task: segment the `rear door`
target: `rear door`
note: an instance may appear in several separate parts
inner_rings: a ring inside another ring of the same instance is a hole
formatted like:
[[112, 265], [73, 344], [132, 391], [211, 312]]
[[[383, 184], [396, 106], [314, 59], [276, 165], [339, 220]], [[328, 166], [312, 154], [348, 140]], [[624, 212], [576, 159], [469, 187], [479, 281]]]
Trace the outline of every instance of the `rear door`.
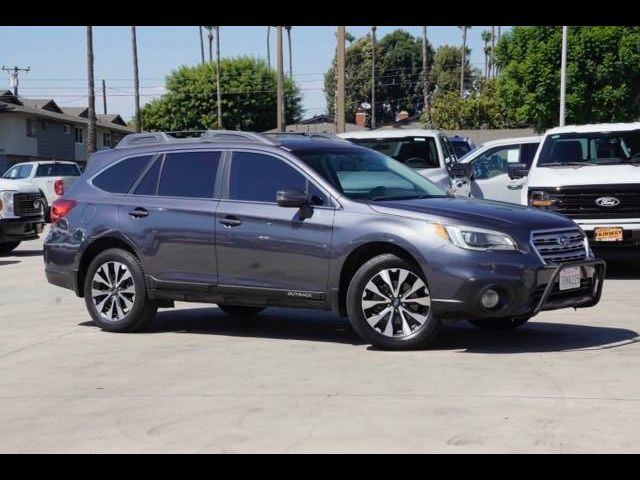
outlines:
[[119, 227], [136, 245], [143, 255], [145, 272], [158, 287], [198, 289], [207, 290], [217, 283], [217, 271], [215, 245], [215, 213], [218, 202], [215, 193], [215, 186], [223, 152], [212, 150], [168, 152], [157, 156], [148, 164], [139, 179], [123, 198], [119, 207]]

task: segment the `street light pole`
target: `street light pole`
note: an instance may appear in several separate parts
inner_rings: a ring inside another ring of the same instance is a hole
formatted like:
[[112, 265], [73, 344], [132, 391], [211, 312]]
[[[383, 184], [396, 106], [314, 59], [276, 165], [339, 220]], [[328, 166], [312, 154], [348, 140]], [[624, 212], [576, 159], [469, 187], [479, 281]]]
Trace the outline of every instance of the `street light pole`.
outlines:
[[284, 100], [284, 83], [283, 60], [282, 26], [277, 26], [277, 127], [279, 132], [283, 132], [286, 130]]
[[565, 114], [566, 92], [566, 69], [567, 45], [568, 27], [563, 25], [562, 30], [562, 48], [561, 65], [560, 98], [560, 102], [559, 125], [564, 127], [565, 123]]
[[372, 26], [371, 28], [372, 62], [372, 78], [371, 101], [371, 128], [372, 130], [376, 128], [375, 111], [375, 87], [376, 80], [375, 76], [376, 72], [375, 66], [376, 58], [375, 52], [376, 46], [376, 26]]

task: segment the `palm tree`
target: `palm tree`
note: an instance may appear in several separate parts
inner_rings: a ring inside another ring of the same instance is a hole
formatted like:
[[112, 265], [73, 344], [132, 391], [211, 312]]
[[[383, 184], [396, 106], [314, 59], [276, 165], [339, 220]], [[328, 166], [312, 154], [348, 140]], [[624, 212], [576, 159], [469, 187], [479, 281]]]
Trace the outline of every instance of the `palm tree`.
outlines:
[[423, 26], [423, 37], [422, 52], [423, 74], [423, 88], [425, 120], [426, 125], [429, 129], [431, 125], [429, 98], [428, 94], [429, 90], [428, 57], [427, 59], [428, 51], [427, 30], [427, 26]]
[[140, 103], [139, 80], [137, 48], [136, 27], [132, 25], [131, 30], [131, 39], [133, 59], [134, 77], [134, 84], [135, 106], [136, 132], [140, 133], [142, 129], [140, 110]]
[[209, 61], [212, 62], [213, 60], [213, 30], [214, 26], [204, 26], [204, 28], [208, 31], [209, 51]]
[[292, 60], [291, 39], [291, 26], [285, 26], [285, 28], [287, 32], [288, 41], [289, 61], [289, 68], [290, 78], [292, 78]]
[[495, 69], [494, 64], [493, 53], [495, 50], [495, 37], [496, 39], [495, 32], [495, 26], [492, 26], [491, 39], [492, 43], [491, 47], [490, 64], [490, 69], [494, 71], [494, 77], [495, 75]]
[[94, 58], [93, 49], [92, 26], [86, 26], [87, 48], [87, 62], [88, 84], [88, 121], [87, 144], [87, 161], [89, 156], [97, 150], [96, 145], [96, 124], [95, 101], [94, 76]]
[[485, 64], [485, 68], [484, 73], [485, 78], [488, 78], [490, 72], [489, 61], [489, 56], [492, 50], [489, 44], [492, 38], [492, 33], [487, 30], [485, 30], [481, 33], [481, 37], [484, 43]]
[[372, 78], [371, 95], [371, 128], [372, 130], [376, 128], [375, 110], [376, 100], [375, 96], [376, 84], [376, 71], [375, 67], [376, 59], [376, 34], [377, 26], [372, 26], [371, 30], [372, 64], [372, 70], [371, 74]]
[[220, 60], [220, 31], [219, 26], [215, 26], [216, 34], [216, 77], [217, 99], [217, 118], [218, 128], [223, 129], [222, 122], [221, 93], [220, 78], [221, 61]]
[[199, 26], [199, 37], [200, 43], [201, 59], [201, 63], [204, 64], [205, 63], [204, 44], [203, 39], [203, 35], [202, 26]]
[[267, 26], [267, 58], [269, 67], [271, 67], [270, 56], [270, 30], [271, 26]]
[[460, 97], [464, 99], [464, 77], [466, 58], [466, 46], [467, 30], [473, 27], [469, 26], [459, 26], [463, 33], [463, 39], [461, 59], [461, 69], [460, 92]]

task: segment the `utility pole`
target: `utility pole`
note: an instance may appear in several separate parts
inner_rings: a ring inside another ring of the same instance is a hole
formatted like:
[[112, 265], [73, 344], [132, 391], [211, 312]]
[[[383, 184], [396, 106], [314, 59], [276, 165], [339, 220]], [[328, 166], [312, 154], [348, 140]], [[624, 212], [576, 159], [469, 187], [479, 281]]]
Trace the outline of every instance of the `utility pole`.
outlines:
[[425, 119], [426, 126], [430, 127], [431, 122], [430, 115], [429, 92], [429, 85], [428, 62], [427, 26], [423, 26], [423, 43], [422, 47], [423, 75], [423, 88]]
[[134, 71], [134, 84], [135, 106], [136, 132], [140, 133], [142, 130], [140, 107], [139, 78], [138, 65], [137, 51], [137, 47], [136, 26], [131, 26], [132, 42], [133, 63]]
[[105, 79], [102, 79], [102, 87], [103, 107], [103, 112], [106, 116], [107, 112], [107, 105], [106, 88]]
[[496, 75], [496, 69], [494, 61], [494, 56], [496, 39], [495, 32], [495, 26], [492, 26], [491, 39], [492, 43], [490, 56], [489, 75], [495, 77]]
[[204, 48], [203, 35], [202, 26], [199, 26], [199, 36], [200, 44], [201, 58], [201, 62], [204, 66], [205, 62], [205, 57]]
[[221, 129], [223, 128], [222, 118], [221, 95], [220, 74], [221, 76], [220, 43], [220, 31], [219, 26], [216, 26], [216, 55], [217, 59], [216, 72], [217, 99], [217, 104], [218, 128]]
[[96, 127], [95, 97], [94, 82], [94, 60], [93, 49], [92, 26], [86, 26], [87, 32], [86, 31], [87, 40], [87, 62], [88, 84], [88, 121], [87, 144], [87, 161], [89, 156], [97, 150]]
[[336, 113], [337, 119], [337, 129], [336, 133], [345, 133], [345, 26], [337, 26], [337, 89], [336, 93], [337, 101], [337, 109]]
[[371, 103], [371, 129], [374, 130], [376, 125], [375, 118], [375, 90], [376, 86], [375, 84], [376, 80], [375, 75], [376, 72], [375, 67], [376, 57], [375, 53], [376, 47], [376, 26], [371, 26], [372, 34], [371, 40], [372, 48], [372, 72]]
[[568, 27], [563, 25], [562, 30], [562, 45], [561, 68], [560, 99], [560, 103], [559, 126], [565, 126], [565, 113], [566, 91], [566, 77], [567, 45]]
[[9, 72], [10, 81], [10, 85], [13, 89], [13, 93], [16, 97], [18, 96], [19, 74], [20, 71], [29, 72], [31, 67], [24, 68], [20, 68], [16, 66], [12, 68], [8, 68], [3, 66], [1, 70]]
[[284, 132], [286, 129], [284, 101], [284, 82], [283, 59], [283, 47], [282, 26], [277, 26], [277, 128], [279, 132]]

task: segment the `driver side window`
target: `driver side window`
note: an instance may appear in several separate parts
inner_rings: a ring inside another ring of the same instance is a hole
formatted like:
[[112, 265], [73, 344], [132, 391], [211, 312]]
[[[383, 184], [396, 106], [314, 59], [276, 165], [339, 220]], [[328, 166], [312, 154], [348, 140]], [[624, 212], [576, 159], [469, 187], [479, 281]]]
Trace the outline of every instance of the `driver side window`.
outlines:
[[509, 163], [517, 163], [519, 159], [519, 147], [516, 145], [510, 145], [508, 146], [495, 147], [488, 150], [477, 158], [473, 163], [473, 171], [474, 179], [488, 179], [508, 173], [508, 167]]

